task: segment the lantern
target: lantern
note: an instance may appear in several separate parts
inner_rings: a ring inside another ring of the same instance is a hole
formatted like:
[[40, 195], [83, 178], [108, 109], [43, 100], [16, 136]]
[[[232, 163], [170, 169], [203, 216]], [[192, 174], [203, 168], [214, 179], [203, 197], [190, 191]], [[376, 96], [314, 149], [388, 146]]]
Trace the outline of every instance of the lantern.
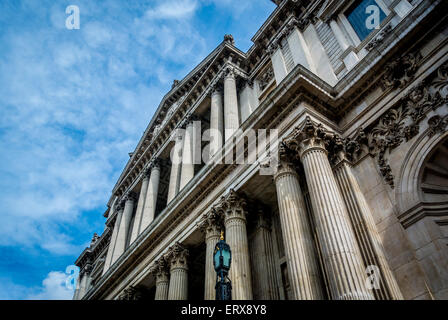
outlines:
[[214, 268], [217, 274], [217, 279], [215, 288], [216, 290], [216, 300], [231, 300], [231, 282], [227, 276], [230, 269], [231, 263], [231, 252], [230, 247], [224, 240], [224, 235], [222, 231], [220, 241], [216, 244], [214, 252], [213, 257]]

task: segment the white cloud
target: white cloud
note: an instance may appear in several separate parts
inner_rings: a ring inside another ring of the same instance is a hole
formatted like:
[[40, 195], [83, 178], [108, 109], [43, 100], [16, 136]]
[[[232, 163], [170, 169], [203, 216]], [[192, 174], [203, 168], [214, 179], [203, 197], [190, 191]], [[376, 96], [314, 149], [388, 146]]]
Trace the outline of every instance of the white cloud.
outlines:
[[67, 276], [65, 273], [57, 271], [51, 271], [43, 281], [42, 286], [37, 292], [32, 294], [27, 297], [28, 300], [70, 300], [73, 298], [74, 290], [70, 288], [67, 288], [66, 283]]
[[173, 0], [171, 1], [166, 1], [159, 3], [156, 8], [147, 10], [144, 16], [149, 19], [184, 19], [192, 16], [197, 8], [197, 1], [193, 0]]
[[[40, 22], [30, 28], [12, 29], [1, 38], [2, 58], [0, 62], [0, 149], [0, 203], [0, 246], [14, 246], [37, 247], [59, 255], [70, 255], [82, 250], [79, 243], [85, 239], [75, 238], [77, 230], [84, 232], [88, 228], [95, 232], [103, 222], [100, 214], [97, 218], [88, 217], [84, 212], [98, 208], [104, 208], [114, 184], [127, 160], [127, 153], [134, 149], [152, 114], [174, 78], [181, 78], [208, 53], [204, 39], [189, 19], [197, 9], [198, 1], [176, 0], [154, 4], [152, 9], [139, 10], [137, 16], [108, 2], [103, 7], [98, 1], [81, 3], [81, 29], [77, 31], [54, 27], [62, 22], [60, 14], [65, 15], [65, 8], [54, 6], [48, 13], [40, 7], [32, 6], [38, 17], [47, 15], [49, 25]], [[150, 18], [152, 14], [157, 14], [157, 19]]]

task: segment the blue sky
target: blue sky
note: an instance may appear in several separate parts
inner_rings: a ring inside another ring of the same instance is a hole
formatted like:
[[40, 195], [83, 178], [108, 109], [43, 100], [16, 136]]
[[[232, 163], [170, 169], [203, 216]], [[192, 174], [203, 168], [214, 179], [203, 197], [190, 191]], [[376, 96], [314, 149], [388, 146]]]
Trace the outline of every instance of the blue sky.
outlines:
[[[64, 286], [66, 267], [73, 264], [76, 258], [89, 243], [94, 232], [103, 233], [105, 220], [102, 216], [113, 187], [128, 159], [128, 152], [133, 151], [164, 94], [170, 89], [173, 79], [181, 79], [215, 48], [227, 33], [233, 34], [237, 47], [246, 52], [251, 45], [251, 38], [276, 6], [269, 0], [158, 0], [147, 1], [89, 0], [84, 1], [40, 0], [1, 0], [0, 5], [0, 278], [0, 299], [71, 299], [73, 292]], [[71, 4], [80, 8], [80, 30], [69, 30], [65, 28], [66, 8]]]

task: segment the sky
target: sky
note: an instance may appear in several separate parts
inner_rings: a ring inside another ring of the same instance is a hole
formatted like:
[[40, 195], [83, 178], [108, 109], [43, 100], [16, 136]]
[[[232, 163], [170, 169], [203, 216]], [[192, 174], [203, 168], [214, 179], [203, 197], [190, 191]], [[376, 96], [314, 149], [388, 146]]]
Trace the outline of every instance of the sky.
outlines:
[[[67, 277], [66, 270], [89, 244], [94, 232], [101, 234], [104, 229], [106, 204], [121, 172], [164, 95], [170, 90], [173, 79], [181, 79], [222, 42], [224, 34], [232, 33], [238, 48], [246, 52], [252, 44], [250, 40], [276, 6], [269, 0], [158, 0], [147, 1], [89, 0], [82, 1], [68, 0], [1, 0], [0, 8], [0, 299], [71, 299], [74, 291], [65, 285]], [[75, 4], [80, 11], [80, 29], [66, 29], [66, 7]]]

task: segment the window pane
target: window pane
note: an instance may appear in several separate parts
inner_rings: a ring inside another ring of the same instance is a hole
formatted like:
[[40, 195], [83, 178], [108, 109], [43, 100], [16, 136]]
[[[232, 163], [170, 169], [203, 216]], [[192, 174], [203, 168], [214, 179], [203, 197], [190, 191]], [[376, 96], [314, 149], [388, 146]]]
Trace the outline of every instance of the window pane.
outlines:
[[357, 2], [353, 7], [349, 9], [346, 15], [348, 19], [361, 41], [365, 39], [375, 27], [375, 22], [379, 24], [387, 17], [383, 11], [378, 5], [375, 0], [363, 0]]

